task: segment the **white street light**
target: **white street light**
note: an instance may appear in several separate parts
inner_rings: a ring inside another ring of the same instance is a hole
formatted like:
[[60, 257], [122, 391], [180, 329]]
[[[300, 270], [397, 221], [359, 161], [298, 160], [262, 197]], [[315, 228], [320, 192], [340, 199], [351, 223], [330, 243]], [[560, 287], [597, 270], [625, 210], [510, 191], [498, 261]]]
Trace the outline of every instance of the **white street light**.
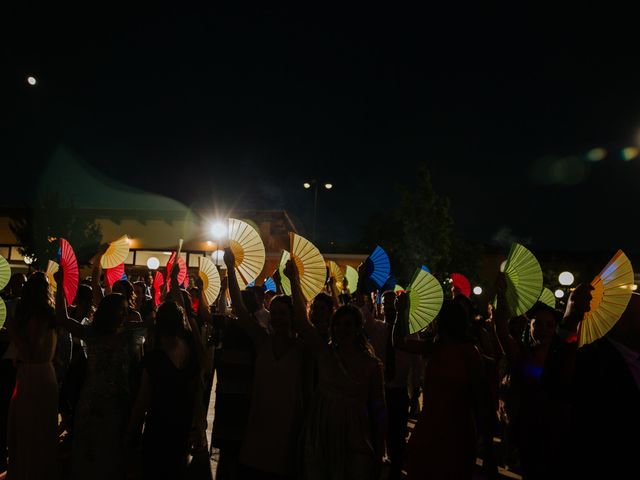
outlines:
[[325, 188], [329, 190], [332, 189], [333, 185], [330, 183], [326, 183], [324, 186]]
[[213, 236], [218, 239], [224, 237], [227, 233], [227, 229], [226, 225], [221, 222], [216, 222], [210, 227], [210, 231]]
[[311, 184], [307, 182], [303, 182], [305, 183], [303, 185], [305, 189], [307, 189], [311, 188]]
[[147, 267], [151, 270], [155, 270], [159, 268], [160, 263], [158, 258], [156, 257], [150, 257], [147, 261]]
[[27, 82], [30, 86], [34, 86], [37, 84], [37, 80], [36, 78], [32, 76], [28, 76], [27, 78]]
[[481, 295], [483, 291], [483, 289], [479, 286], [477, 286], [473, 288], [473, 293], [476, 295]]
[[563, 298], [565, 294], [563, 290], [559, 289], [556, 289], [554, 293], [555, 297], [559, 299]]
[[575, 281], [574, 276], [571, 272], [565, 271], [561, 273], [560, 274], [558, 278], [558, 279], [561, 285], [566, 286], [570, 286]]

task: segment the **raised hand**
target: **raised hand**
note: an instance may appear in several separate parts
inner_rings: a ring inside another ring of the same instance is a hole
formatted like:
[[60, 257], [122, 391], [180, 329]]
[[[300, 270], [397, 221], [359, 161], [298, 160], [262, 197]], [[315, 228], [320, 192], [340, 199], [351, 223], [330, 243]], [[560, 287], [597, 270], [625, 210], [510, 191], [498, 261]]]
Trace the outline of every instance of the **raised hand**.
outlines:
[[399, 315], [405, 312], [408, 307], [408, 300], [409, 302], [408, 294], [404, 292], [402, 292], [396, 297], [395, 302], [395, 306], [397, 314]]
[[584, 316], [590, 309], [590, 303], [592, 299], [591, 291], [593, 290], [593, 286], [589, 284], [579, 284], [571, 293], [567, 302], [565, 313], [562, 323], [563, 327], [571, 331], [575, 331], [577, 326], [584, 317]]
[[235, 257], [230, 247], [226, 247], [224, 250], [224, 261], [227, 268], [228, 272], [231, 272], [235, 267]]
[[296, 262], [290, 259], [286, 263], [284, 270], [285, 275], [289, 278], [290, 281], [298, 283], [299, 281], [299, 273], [298, 268]]

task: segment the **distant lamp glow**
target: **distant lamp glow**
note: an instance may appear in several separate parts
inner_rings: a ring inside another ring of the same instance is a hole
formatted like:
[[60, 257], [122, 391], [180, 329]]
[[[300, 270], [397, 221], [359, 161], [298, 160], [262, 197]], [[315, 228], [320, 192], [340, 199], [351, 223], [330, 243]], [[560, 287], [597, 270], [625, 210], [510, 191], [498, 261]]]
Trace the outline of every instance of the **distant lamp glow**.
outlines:
[[306, 181], [303, 185], [305, 189], [307, 189], [311, 188], [311, 184], [307, 182]]
[[636, 284], [635, 284], [631, 286], [631, 290], [634, 291], [636, 291], [638, 289], [638, 285]]
[[504, 272], [505, 270], [506, 264], [506, 260], [504, 261], [500, 264], [500, 272]]
[[479, 286], [477, 286], [473, 288], [473, 293], [476, 295], [481, 295], [483, 291], [483, 289]]
[[36, 78], [32, 76], [28, 76], [27, 78], [27, 82], [30, 86], [34, 86], [37, 84], [37, 80]]
[[215, 250], [217, 251], [213, 252], [211, 256], [214, 263], [217, 266], [224, 269], [226, 267], [224, 263], [224, 251], [222, 250]]
[[212, 246], [213, 243], [210, 241], [208, 241], [206, 242], [207, 246]]
[[333, 188], [333, 185], [330, 183], [326, 183], [324, 186], [325, 188], [329, 190]]
[[559, 289], [556, 289], [554, 293], [555, 297], [559, 299], [563, 298], [565, 294], [563, 290]]
[[151, 270], [155, 270], [159, 268], [160, 263], [158, 258], [154, 257], [150, 257], [147, 261], [147, 267]]
[[572, 285], [575, 279], [574, 280], [574, 276], [571, 272], [565, 271], [561, 273], [560, 274], [558, 278], [558, 279], [561, 285], [566, 286]]
[[635, 159], [640, 154], [640, 150], [638, 148], [634, 147], [627, 147], [622, 150], [621, 155], [623, 159], [623, 160], [628, 161]]
[[212, 235], [216, 238], [220, 238], [225, 236], [227, 233], [227, 227], [221, 222], [216, 222], [211, 226], [210, 231]]
[[600, 161], [606, 158], [607, 152], [607, 150], [603, 148], [595, 148], [587, 152], [586, 156], [589, 161], [596, 162]]
[[34, 259], [32, 257], [28, 256], [24, 256], [23, 259], [23, 260], [26, 265], [30, 265], [32, 264]]

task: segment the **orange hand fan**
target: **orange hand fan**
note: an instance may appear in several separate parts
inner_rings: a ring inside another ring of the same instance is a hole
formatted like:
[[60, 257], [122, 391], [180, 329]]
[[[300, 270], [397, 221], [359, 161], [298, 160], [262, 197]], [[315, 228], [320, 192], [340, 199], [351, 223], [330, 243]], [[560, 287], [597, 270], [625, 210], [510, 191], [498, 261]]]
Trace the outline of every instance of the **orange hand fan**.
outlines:
[[631, 263], [622, 250], [618, 250], [614, 256], [595, 279], [590, 284], [595, 288], [591, 291], [592, 299], [590, 305], [590, 310], [579, 325], [578, 330], [578, 338], [579, 346], [591, 343], [605, 335], [616, 323], [626, 308], [632, 294], [634, 286], [634, 275]]
[[229, 235], [229, 245], [235, 257], [235, 267], [237, 271], [239, 284], [244, 285], [248, 285], [258, 277], [264, 267], [266, 255], [264, 245], [260, 236], [256, 229], [247, 223], [237, 219], [229, 218], [229, 223], [228, 227]]
[[216, 300], [220, 291], [221, 285], [221, 281], [219, 273], [213, 262], [208, 257], [199, 257], [199, 276], [203, 282], [203, 295], [208, 305], [212, 305]]

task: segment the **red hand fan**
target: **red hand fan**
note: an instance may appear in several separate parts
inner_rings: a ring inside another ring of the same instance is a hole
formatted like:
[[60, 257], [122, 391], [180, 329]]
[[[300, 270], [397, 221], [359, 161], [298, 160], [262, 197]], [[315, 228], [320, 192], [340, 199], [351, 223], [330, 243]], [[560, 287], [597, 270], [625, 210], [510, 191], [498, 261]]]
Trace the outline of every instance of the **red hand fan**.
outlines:
[[68, 305], [72, 305], [75, 299], [78, 287], [79, 279], [79, 273], [77, 261], [75, 254], [69, 242], [62, 238], [60, 238], [60, 260], [59, 262], [64, 272], [63, 286], [66, 300]]
[[105, 275], [107, 283], [109, 287], [113, 287], [114, 283], [122, 278], [125, 272], [125, 268], [124, 263], [122, 263], [112, 268], [107, 269]]
[[160, 271], [156, 271], [156, 273], [153, 281], [154, 297], [154, 302], [156, 306], [159, 306], [161, 302], [162, 288], [165, 283], [165, 280], [163, 275]]
[[452, 273], [450, 276], [454, 290], [469, 298], [471, 294], [471, 285], [468, 279], [463, 275], [459, 273]]
[[[186, 276], [187, 278], [187, 268], [185, 260], [181, 257], [178, 257], [179, 272], [178, 277], [178, 284], [183, 286]], [[167, 263], [167, 279], [170, 279], [171, 271], [173, 267], [173, 264], [175, 260], [176, 253], [174, 252], [170, 257]]]

